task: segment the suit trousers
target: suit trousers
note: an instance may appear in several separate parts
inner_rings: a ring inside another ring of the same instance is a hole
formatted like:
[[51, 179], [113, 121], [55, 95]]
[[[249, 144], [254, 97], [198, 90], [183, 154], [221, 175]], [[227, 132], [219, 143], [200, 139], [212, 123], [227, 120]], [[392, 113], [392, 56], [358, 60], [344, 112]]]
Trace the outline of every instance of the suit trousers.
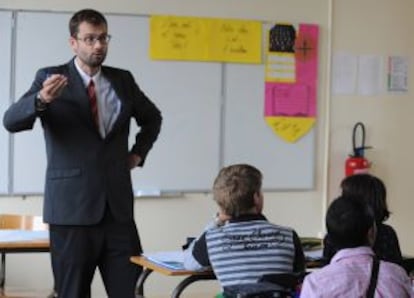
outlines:
[[135, 289], [137, 280], [142, 268], [130, 262], [129, 258], [133, 255], [138, 255], [142, 253], [142, 249], [136, 226], [134, 221], [126, 222], [116, 222], [107, 205], [104, 217], [101, 222], [95, 225], [50, 225], [50, 238], [52, 265], [55, 281], [55, 289], [59, 298], [86, 298], [91, 297], [91, 284], [97, 267], [99, 269], [107, 294], [109, 298], [135, 298]]

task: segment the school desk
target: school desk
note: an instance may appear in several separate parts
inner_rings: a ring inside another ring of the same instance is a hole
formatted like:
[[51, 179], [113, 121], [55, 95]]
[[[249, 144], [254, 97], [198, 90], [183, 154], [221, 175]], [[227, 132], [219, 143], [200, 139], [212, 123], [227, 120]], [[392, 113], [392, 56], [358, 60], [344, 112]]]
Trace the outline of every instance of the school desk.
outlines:
[[[171, 294], [171, 298], [178, 298], [185, 289], [186, 287], [195, 282], [202, 280], [212, 280], [216, 279], [215, 275], [211, 270], [201, 271], [194, 271], [182, 269], [173, 269], [169, 267], [162, 265], [163, 262], [157, 262], [145, 256], [132, 256], [130, 259], [132, 263], [142, 266], [143, 270], [138, 280], [136, 288], [136, 294], [141, 296], [139, 297], [143, 297], [144, 288], [144, 283], [148, 276], [153, 272], [155, 272], [167, 276], [181, 276], [185, 277], [175, 288]], [[322, 267], [322, 262], [314, 257], [308, 258], [306, 251], [305, 254], [307, 258], [306, 264], [307, 269], [314, 269]], [[166, 253], [172, 253], [175, 255], [179, 252], [163, 252]]]
[[11, 253], [30, 253], [49, 252], [50, 248], [49, 242], [48, 231], [41, 231], [19, 230], [0, 230], [0, 251], [1, 255], [0, 270], [0, 294], [4, 291], [5, 284], [6, 268], [6, 254]]
[[171, 298], [178, 298], [183, 291], [186, 287], [194, 282], [202, 280], [212, 280], [216, 279], [215, 275], [211, 270], [201, 271], [194, 271], [179, 269], [172, 269], [158, 264], [143, 256], [134, 256], [130, 258], [132, 263], [139, 265], [143, 267], [143, 271], [140, 276], [137, 283], [136, 290], [136, 294], [143, 296], [144, 288], [143, 290], [144, 283], [147, 278], [152, 272], [156, 272], [168, 276], [181, 276], [185, 277], [175, 288], [171, 294]]

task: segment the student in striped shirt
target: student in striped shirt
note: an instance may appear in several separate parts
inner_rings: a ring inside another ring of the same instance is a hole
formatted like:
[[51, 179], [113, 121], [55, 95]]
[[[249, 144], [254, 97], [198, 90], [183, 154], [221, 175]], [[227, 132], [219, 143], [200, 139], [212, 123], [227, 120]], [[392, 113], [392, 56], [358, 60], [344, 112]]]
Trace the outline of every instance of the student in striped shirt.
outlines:
[[214, 198], [219, 208], [216, 218], [207, 226], [202, 235], [192, 242], [184, 252], [186, 269], [197, 270], [211, 266], [222, 287], [252, 283], [257, 282], [263, 275], [281, 273], [303, 272], [305, 268], [305, 260], [302, 248], [297, 233], [291, 228], [270, 223], [262, 213], [263, 208], [262, 175], [260, 171], [251, 165], [243, 164], [238, 164], [223, 168], [219, 173], [214, 182], [213, 191]]

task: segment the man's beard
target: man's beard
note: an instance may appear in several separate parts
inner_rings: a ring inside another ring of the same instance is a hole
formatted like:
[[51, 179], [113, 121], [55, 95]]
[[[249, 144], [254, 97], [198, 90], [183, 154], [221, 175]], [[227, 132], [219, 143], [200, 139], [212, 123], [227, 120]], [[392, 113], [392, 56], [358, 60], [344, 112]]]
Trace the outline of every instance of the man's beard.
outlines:
[[106, 54], [102, 54], [101, 56], [93, 56], [88, 59], [88, 64], [92, 67], [96, 67], [101, 66], [104, 61], [106, 57]]

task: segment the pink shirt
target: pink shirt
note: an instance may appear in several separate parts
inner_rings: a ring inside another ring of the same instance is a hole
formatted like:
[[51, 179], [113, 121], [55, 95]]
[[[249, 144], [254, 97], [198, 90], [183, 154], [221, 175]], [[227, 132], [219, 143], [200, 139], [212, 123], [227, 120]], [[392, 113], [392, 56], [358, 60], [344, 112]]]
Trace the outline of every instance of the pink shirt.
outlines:
[[[337, 297], [346, 298], [355, 298], [364, 297], [369, 285], [371, 274], [373, 250], [366, 246], [348, 249], [343, 249], [337, 252], [332, 259], [329, 265], [313, 272], [307, 276], [304, 281], [300, 298], [311, 298], [315, 297], [322, 298], [333, 298]], [[414, 297], [411, 287], [411, 281], [402, 267], [392, 263], [381, 261], [378, 276], [377, 285], [375, 293], [375, 298], [397, 298]]]

